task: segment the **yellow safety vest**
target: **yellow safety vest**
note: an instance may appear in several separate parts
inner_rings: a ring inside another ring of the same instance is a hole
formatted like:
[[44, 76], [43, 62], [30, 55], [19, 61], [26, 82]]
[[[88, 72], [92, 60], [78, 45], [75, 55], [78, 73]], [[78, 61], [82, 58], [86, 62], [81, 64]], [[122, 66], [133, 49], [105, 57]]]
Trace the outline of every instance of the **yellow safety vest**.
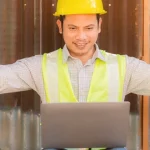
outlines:
[[[96, 59], [95, 67], [93, 73], [90, 87], [87, 99], [87, 102], [110, 102], [114, 101], [114, 102], [118, 101], [118, 102], [123, 100], [123, 87], [125, 75], [126, 67], [126, 63], [125, 56], [112, 54], [101, 50], [101, 52], [105, 58], [106, 62], [99, 59]], [[75, 96], [73, 90], [69, 76], [67, 63], [63, 62], [63, 58], [62, 49], [58, 50], [48, 54], [44, 54], [43, 56], [42, 63], [42, 70], [44, 85], [46, 95], [46, 99], [47, 103], [57, 103], [62, 102], [60, 103], [67, 102], [78, 102], [78, 101]], [[92, 148], [92, 150], [102, 149], [106, 149], [104, 148]]]
[[[104, 51], [101, 51], [105, 58], [106, 62], [99, 59], [96, 59], [95, 67], [94, 69], [90, 87], [87, 99], [87, 102], [105, 102], [110, 101], [108, 102], [117, 101], [121, 101], [123, 100], [122, 96], [123, 92], [124, 76], [125, 78], [126, 65], [125, 56], [108, 53]], [[78, 101], [75, 96], [73, 90], [69, 76], [67, 63], [63, 62], [62, 48], [58, 50], [48, 54], [44, 54], [43, 56], [42, 67], [43, 78], [46, 96], [46, 99], [47, 103], [52, 102], [52, 103], [65, 102], [78, 102]]]

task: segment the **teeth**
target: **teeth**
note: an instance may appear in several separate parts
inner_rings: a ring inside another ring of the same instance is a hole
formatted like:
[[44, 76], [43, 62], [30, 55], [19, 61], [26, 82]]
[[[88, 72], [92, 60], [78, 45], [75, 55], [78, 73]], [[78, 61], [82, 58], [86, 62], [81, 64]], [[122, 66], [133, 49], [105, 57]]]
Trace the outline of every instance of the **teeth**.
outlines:
[[81, 46], [82, 47], [86, 45], [78, 45], [76, 46]]
[[75, 44], [78, 45], [87, 45], [85, 44]]
[[76, 44], [80, 46], [86, 45], [84, 44]]
[[87, 44], [75, 44], [78, 46], [85, 46]]
[[86, 43], [74, 43], [77, 48], [80, 49], [84, 49], [86, 45]]

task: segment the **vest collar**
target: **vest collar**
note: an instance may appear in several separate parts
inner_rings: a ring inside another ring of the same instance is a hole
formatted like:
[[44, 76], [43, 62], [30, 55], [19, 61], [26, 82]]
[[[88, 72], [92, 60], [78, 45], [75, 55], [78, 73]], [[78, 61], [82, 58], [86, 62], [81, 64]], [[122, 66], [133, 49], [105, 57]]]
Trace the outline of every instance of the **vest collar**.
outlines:
[[[95, 44], [96, 50], [92, 58], [93, 63], [97, 58], [105, 62], [106, 62], [106, 60], [102, 53], [101, 52], [97, 44]], [[67, 47], [66, 44], [65, 44], [63, 48], [63, 59], [65, 64], [67, 62], [69, 57], [73, 58], [71, 57], [73, 56], [71, 56]]]

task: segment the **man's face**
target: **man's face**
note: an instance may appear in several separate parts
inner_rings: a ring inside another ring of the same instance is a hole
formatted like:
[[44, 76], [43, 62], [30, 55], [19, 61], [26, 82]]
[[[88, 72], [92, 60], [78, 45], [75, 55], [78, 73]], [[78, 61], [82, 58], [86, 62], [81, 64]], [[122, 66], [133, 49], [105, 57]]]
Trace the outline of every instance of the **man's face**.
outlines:
[[57, 24], [59, 28], [59, 32], [62, 33], [63, 33], [63, 37], [68, 49], [69, 49], [70, 54], [74, 57], [78, 57], [85, 55], [87, 55], [93, 51], [94, 51], [94, 45], [96, 42], [99, 34], [101, 30], [101, 18], [98, 23], [96, 16], [97, 15], [66, 15], [64, 21], [63, 25], [63, 29], [62, 31], [62, 26], [60, 20], [57, 20]]

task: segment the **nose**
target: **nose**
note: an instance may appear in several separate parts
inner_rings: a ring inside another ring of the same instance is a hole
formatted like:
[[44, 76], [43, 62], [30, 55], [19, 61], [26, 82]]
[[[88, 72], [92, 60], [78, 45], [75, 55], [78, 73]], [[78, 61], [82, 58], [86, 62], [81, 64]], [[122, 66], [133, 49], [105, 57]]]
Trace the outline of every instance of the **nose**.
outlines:
[[85, 40], [87, 38], [86, 33], [82, 30], [78, 30], [76, 37], [77, 40]]

